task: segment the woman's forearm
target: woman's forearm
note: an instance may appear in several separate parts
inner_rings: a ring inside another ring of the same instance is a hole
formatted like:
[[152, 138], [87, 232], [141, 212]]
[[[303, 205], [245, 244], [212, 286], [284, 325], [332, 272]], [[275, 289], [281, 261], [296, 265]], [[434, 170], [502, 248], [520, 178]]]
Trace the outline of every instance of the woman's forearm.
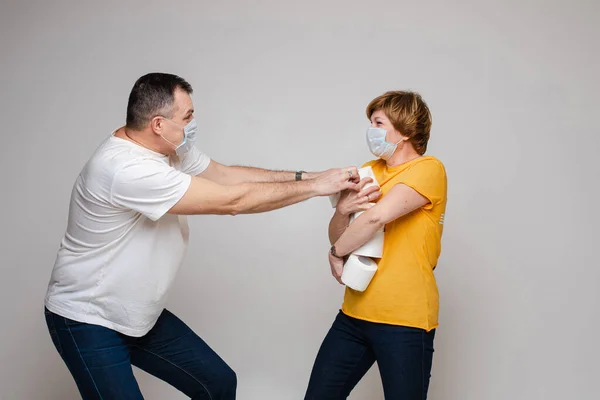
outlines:
[[335, 214], [330, 221], [329, 226], [329, 231], [328, 229], [330, 243], [333, 244], [338, 241], [348, 226], [349, 224], [350, 216], [341, 214], [336, 208]]
[[367, 211], [359, 217], [348, 227], [334, 243], [336, 247], [336, 253], [341, 256], [346, 256], [362, 246], [372, 238], [378, 230], [382, 229], [385, 224], [382, 220], [374, 216], [374, 214]]

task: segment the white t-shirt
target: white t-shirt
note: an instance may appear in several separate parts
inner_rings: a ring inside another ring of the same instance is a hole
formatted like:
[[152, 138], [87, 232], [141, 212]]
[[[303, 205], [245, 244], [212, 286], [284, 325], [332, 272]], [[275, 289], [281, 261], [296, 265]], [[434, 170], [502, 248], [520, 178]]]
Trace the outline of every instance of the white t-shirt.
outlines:
[[129, 336], [139, 337], [144, 335], [153, 327], [164, 308], [167, 293], [182, 262], [187, 248], [189, 232], [186, 217], [166, 213], [186, 192], [191, 182], [191, 177], [205, 171], [211, 160], [194, 147], [180, 160], [176, 161], [111, 134], [99, 147], [79, 174], [72, 191], [67, 229], [56, 258], [45, 300], [46, 307], [52, 312], [77, 321], [104, 326]]

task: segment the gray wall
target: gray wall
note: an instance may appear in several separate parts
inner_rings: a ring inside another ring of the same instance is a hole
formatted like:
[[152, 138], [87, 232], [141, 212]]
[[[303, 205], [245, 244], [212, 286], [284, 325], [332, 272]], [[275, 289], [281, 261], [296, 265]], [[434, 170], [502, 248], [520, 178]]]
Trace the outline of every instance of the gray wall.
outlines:
[[[57, 248], [65, 228], [70, 188], [82, 165], [105, 136], [124, 122], [127, 95], [136, 78], [152, 70], [177, 73], [193, 83], [200, 133], [198, 146], [219, 162], [277, 168], [314, 170], [358, 164], [370, 159], [363, 135], [367, 126], [364, 107], [374, 97], [391, 88], [420, 90], [432, 109], [434, 120], [429, 153], [443, 159], [449, 174], [449, 196], [442, 255], [437, 273], [442, 301], [430, 398], [436, 400], [598, 399], [598, 285], [600, 274], [595, 249], [598, 236], [598, 140], [599, 3], [594, 1], [369, 1], [250, 1], [246, 2], [82, 1], [3, 1], [0, 7], [2, 180], [0, 371], [0, 399], [78, 399], [74, 384], [45, 331], [41, 304]], [[232, 217], [201, 216], [192, 219], [191, 249], [170, 298], [169, 307], [191, 325], [239, 373], [239, 399], [301, 399], [316, 351], [341, 303], [343, 291], [328, 273], [326, 227], [332, 211], [325, 197], [268, 214]], [[137, 370], [146, 399], [185, 398], [163, 383]], [[383, 399], [378, 372], [374, 368], [353, 392], [352, 399]]]

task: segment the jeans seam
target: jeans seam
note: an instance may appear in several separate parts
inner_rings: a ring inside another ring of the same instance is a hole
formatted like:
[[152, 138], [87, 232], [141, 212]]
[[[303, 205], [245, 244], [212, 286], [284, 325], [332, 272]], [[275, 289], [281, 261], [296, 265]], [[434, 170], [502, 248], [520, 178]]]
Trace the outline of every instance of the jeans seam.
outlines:
[[[365, 356], [369, 350], [365, 345], [365, 347], [361, 355], [359, 361], [362, 361]], [[353, 388], [351, 388], [350, 393], [356, 388], [356, 384], [358, 384], [358, 382], [357, 382]], [[346, 382], [346, 385], [344, 385], [343, 389], [345, 389], [348, 382]], [[353, 376], [353, 374], [351, 374], [351, 379]], [[363, 378], [361, 376], [361, 379], [357, 380], [359, 381]], [[354, 372], [355, 374], [355, 371]], [[363, 376], [364, 378], [364, 375]]]
[[103, 400], [103, 398], [89, 369], [82, 355], [78, 345], [71, 331], [69, 326], [65, 323], [65, 325], [72, 339], [79, 356], [85, 368], [85, 369], [89, 376], [99, 397], [100, 397], [100, 400]]
[[59, 354], [61, 357], [63, 356], [62, 351], [62, 345], [60, 341], [60, 338], [57, 331], [56, 326], [54, 319], [54, 315], [50, 313], [46, 316], [50, 319], [51, 327], [49, 327], [49, 331], [51, 338], [56, 338], [56, 343], [55, 345]]
[[[182, 335], [162, 345], [161, 348], [163, 348], [167, 347], [175, 342], [180, 340], [193, 333], [194, 332], [190, 330]], [[143, 349], [143, 348], [138, 345], [133, 345], [136, 347]], [[152, 354], [154, 354], [153, 352]]]
[[422, 400], [426, 400], [425, 385], [425, 370], [424, 372], [425, 367], [424, 363], [425, 355], [425, 333], [421, 331], [422, 356], [421, 357], [421, 371], [422, 369], [421, 378], [421, 396]]
[[210, 392], [204, 383], [199, 380], [183, 368], [171, 361], [149, 350], [136, 345], [132, 346], [135, 347], [156, 357], [170, 364], [180, 370], [186, 374], [202, 386], [208, 395], [210, 400], [213, 400], [212, 396]]

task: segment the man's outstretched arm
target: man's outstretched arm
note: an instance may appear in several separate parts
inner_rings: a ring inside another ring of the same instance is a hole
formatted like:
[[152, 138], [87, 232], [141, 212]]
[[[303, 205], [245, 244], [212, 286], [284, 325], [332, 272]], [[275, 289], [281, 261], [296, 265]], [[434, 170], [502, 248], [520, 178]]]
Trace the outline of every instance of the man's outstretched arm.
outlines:
[[359, 190], [358, 181], [358, 171], [356, 167], [330, 170], [313, 179], [304, 181], [278, 182], [259, 182], [243, 183], [226, 186], [201, 177], [192, 177], [192, 181], [187, 191], [179, 201], [169, 212], [173, 214], [228, 214], [233, 215], [266, 212], [294, 204], [316, 196], [325, 196], [345, 190]]
[[[296, 180], [296, 171], [278, 171], [253, 167], [237, 166], [227, 166], [211, 160], [209, 166], [198, 176], [212, 181], [221, 185], [231, 186], [243, 183], [260, 182], [290, 182]], [[302, 172], [301, 180], [310, 180], [320, 175], [321, 173]]]

